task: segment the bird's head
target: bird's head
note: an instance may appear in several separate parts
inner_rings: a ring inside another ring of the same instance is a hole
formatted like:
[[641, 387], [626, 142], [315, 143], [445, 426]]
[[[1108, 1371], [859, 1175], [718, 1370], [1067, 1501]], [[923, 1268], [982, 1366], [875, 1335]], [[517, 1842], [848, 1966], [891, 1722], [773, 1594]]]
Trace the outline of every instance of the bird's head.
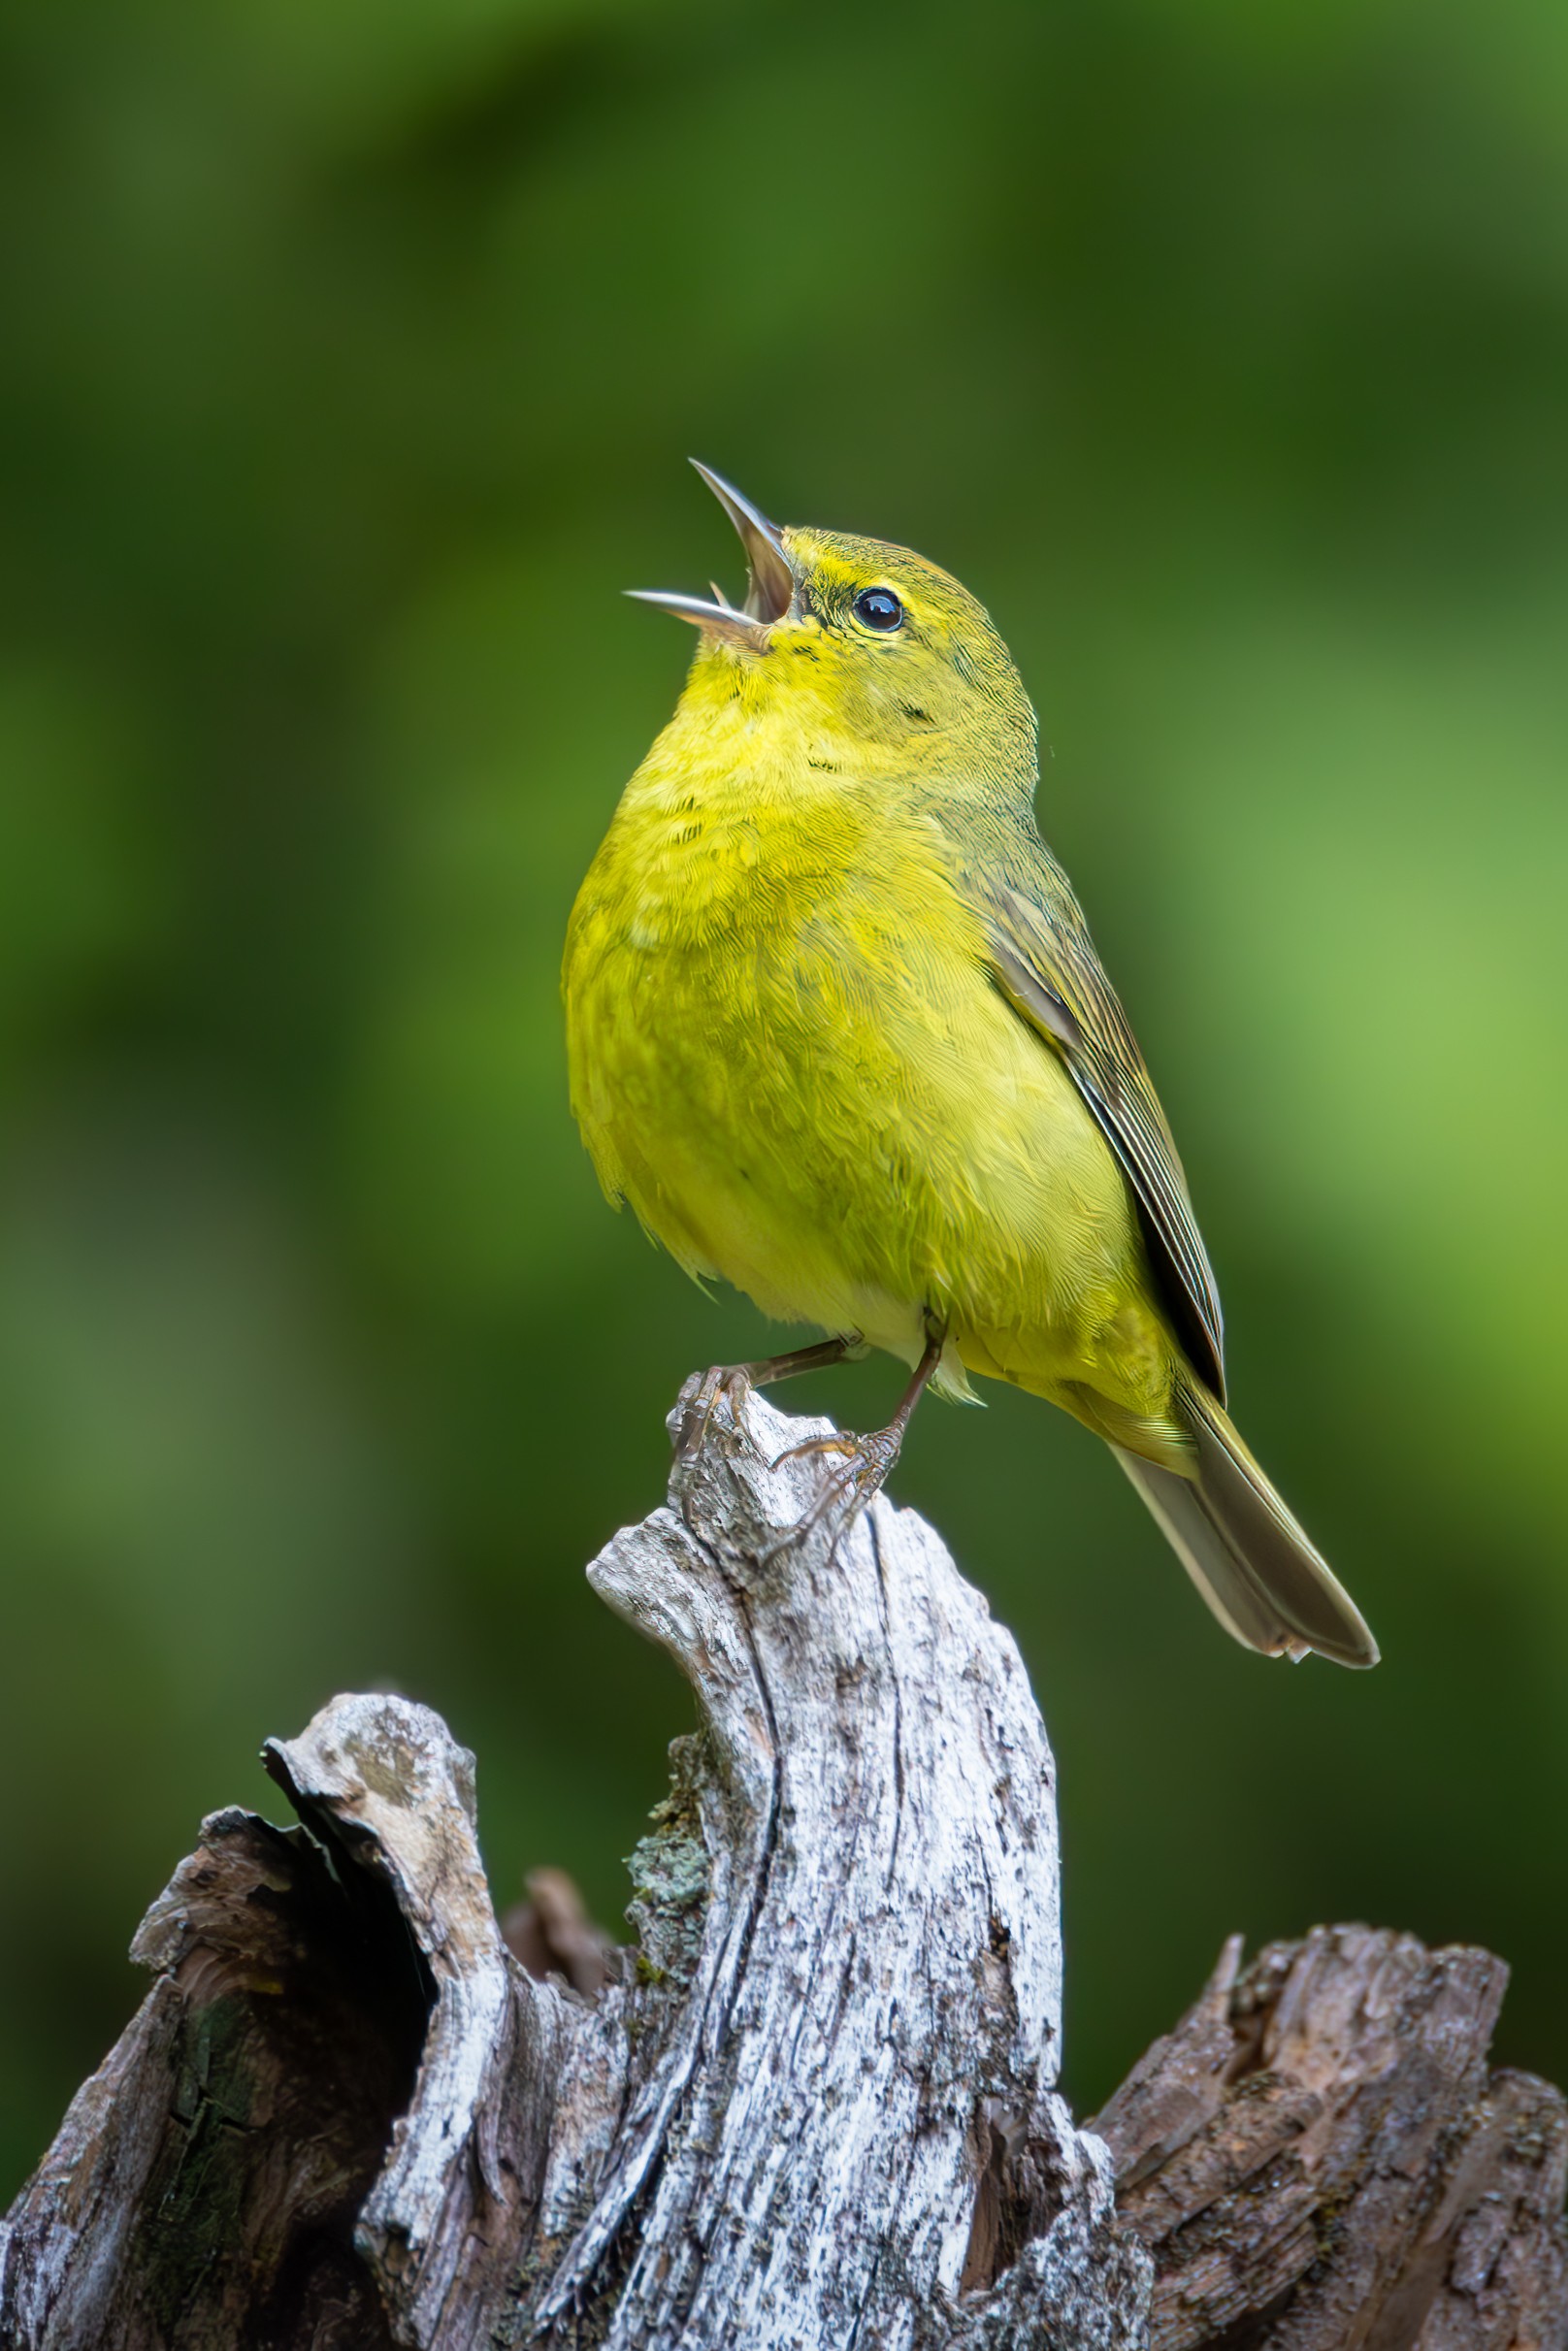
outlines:
[[883, 541], [808, 528], [780, 528], [705, 466], [696, 464], [741, 538], [750, 566], [747, 593], [737, 607], [714, 585], [710, 600], [672, 591], [633, 591], [634, 596], [694, 623], [703, 635], [687, 693], [706, 700], [742, 701], [779, 724], [798, 719], [803, 734], [820, 740], [825, 735], [868, 752], [956, 774], [979, 765], [1028, 784], [1033, 778], [1035, 718], [1011, 656], [982, 605], [950, 573], [911, 551]]

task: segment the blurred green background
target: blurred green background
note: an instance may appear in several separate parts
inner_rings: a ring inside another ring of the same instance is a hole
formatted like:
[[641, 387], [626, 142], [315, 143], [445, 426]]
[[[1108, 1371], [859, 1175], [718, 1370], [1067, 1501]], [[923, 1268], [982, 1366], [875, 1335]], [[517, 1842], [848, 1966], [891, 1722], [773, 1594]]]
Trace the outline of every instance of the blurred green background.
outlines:
[[[1116, 0], [1013, 8], [561, 0], [16, 0], [0, 20], [5, 625], [0, 642], [0, 2162], [18, 2180], [141, 1992], [123, 1948], [209, 1808], [274, 1803], [253, 1757], [340, 1687], [390, 1682], [436, 1704], [480, 1757], [481, 1828], [500, 1899], [540, 1859], [572, 1868], [605, 1919], [689, 1700], [670, 1668], [591, 1599], [582, 1563], [664, 1489], [664, 1413], [687, 1370], [760, 1344], [744, 1301], [708, 1302], [602, 1202], [567, 1114], [556, 978], [566, 910], [623, 782], [675, 699], [690, 639], [620, 588], [740, 580], [737, 547], [684, 458], [701, 453], [776, 513], [912, 541], [990, 604], [1043, 710], [1042, 823], [1077, 881], [1172, 1113], [1227, 1302], [1237, 1418], [1371, 1616], [1388, 1660], [1372, 1678], [1260, 1664], [1219, 1635], [1104, 1452], [1064, 1418], [1001, 1391], [987, 1416], [926, 1410], [898, 1479], [1018, 1632], [1061, 1758], [1067, 1878], [1069, 2092], [1086, 2109], [1195, 1990], [1221, 1940], [1353, 1916], [1495, 1946], [1517, 1970], [1500, 2043], [1509, 2059], [1568, 2078], [1560, 1955], [1568, 1924], [1564, 994], [1568, 984], [1568, 17], [1558, 2]], [[874, 1425], [903, 1377], [883, 1361], [792, 1397]]]

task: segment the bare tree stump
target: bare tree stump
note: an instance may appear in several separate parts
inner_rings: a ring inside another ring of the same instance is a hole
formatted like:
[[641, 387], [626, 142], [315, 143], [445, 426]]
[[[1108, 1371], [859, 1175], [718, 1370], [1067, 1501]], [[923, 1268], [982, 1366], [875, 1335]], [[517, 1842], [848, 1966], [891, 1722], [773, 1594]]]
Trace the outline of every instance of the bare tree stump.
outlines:
[[601, 1596], [676, 1657], [698, 1695], [701, 1729], [672, 1747], [673, 1781], [635, 1860], [637, 1947], [607, 1953], [557, 1874], [540, 1873], [529, 1911], [500, 1930], [477, 1852], [472, 1760], [430, 1711], [395, 1696], [343, 1697], [265, 1758], [302, 1826], [218, 1812], [136, 1939], [155, 1985], [0, 2231], [0, 2341], [8, 2351], [370, 2351], [571, 2343], [678, 2351], [1565, 2351], [1564, 2102], [1541, 2083], [1485, 2069], [1504, 1971], [1489, 1957], [1346, 1928], [1268, 1950], [1246, 1971], [1230, 1945], [1200, 2002], [1082, 2132], [1055, 2094], [1062, 2014], [1053, 1760], [1015, 1647], [921, 1519], [879, 1500], [833, 1554], [826, 1532], [786, 1540], [813, 1500], [813, 1468], [776, 1455], [827, 1424], [789, 1421], [754, 1398], [739, 1429], [722, 1406], [662, 1511], [615, 1539], [588, 1572]]

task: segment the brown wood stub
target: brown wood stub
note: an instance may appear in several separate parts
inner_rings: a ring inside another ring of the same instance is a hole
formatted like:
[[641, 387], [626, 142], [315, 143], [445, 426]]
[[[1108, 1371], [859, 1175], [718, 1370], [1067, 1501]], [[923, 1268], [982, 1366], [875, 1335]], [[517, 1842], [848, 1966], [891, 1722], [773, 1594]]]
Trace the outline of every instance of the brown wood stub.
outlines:
[[1412, 1938], [1356, 1927], [1317, 1930], [1302, 1943], [1269, 1946], [1244, 1971], [1232, 1943], [1189, 2017], [1150, 2051], [1090, 2127], [1107, 2141], [1117, 2171], [1119, 2215], [1157, 2261], [1150, 2341], [1164, 2351], [1555, 2351], [1568, 2341], [1568, 2289], [1562, 2218], [1568, 2130], [1561, 2095], [1524, 2075], [1487, 2073], [1486, 2056], [1507, 1975], [1501, 1963], [1482, 1950], [1428, 1951]]
[[378, 2298], [352, 2247], [355, 2223], [410, 2093], [425, 2027], [425, 1988], [396, 1961], [397, 1911], [371, 1887], [346, 1897], [308, 1839], [232, 1810], [206, 1821], [199, 1845], [145, 1920], [132, 1952], [159, 1977], [129, 2031], [73, 2102], [51, 2152], [10, 2214], [0, 2270], [0, 2338], [10, 2351], [159, 2351], [177, 2341], [258, 2351], [295, 2342], [319, 2351], [378, 2351], [392, 2342]]

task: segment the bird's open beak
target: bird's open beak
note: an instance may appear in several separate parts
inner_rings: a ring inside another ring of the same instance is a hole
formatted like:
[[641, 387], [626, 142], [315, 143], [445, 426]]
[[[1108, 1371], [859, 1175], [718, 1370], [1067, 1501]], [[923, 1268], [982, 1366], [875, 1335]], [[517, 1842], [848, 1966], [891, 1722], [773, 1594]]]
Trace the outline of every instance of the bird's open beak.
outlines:
[[750, 501], [695, 458], [692, 463], [724, 507], [745, 547], [749, 568], [748, 591], [742, 607], [733, 607], [715, 585], [712, 602], [673, 591], [628, 591], [637, 600], [651, 604], [690, 621], [711, 635], [759, 649], [767, 644], [768, 629], [788, 611], [795, 593], [794, 577], [783, 549], [780, 532]]

